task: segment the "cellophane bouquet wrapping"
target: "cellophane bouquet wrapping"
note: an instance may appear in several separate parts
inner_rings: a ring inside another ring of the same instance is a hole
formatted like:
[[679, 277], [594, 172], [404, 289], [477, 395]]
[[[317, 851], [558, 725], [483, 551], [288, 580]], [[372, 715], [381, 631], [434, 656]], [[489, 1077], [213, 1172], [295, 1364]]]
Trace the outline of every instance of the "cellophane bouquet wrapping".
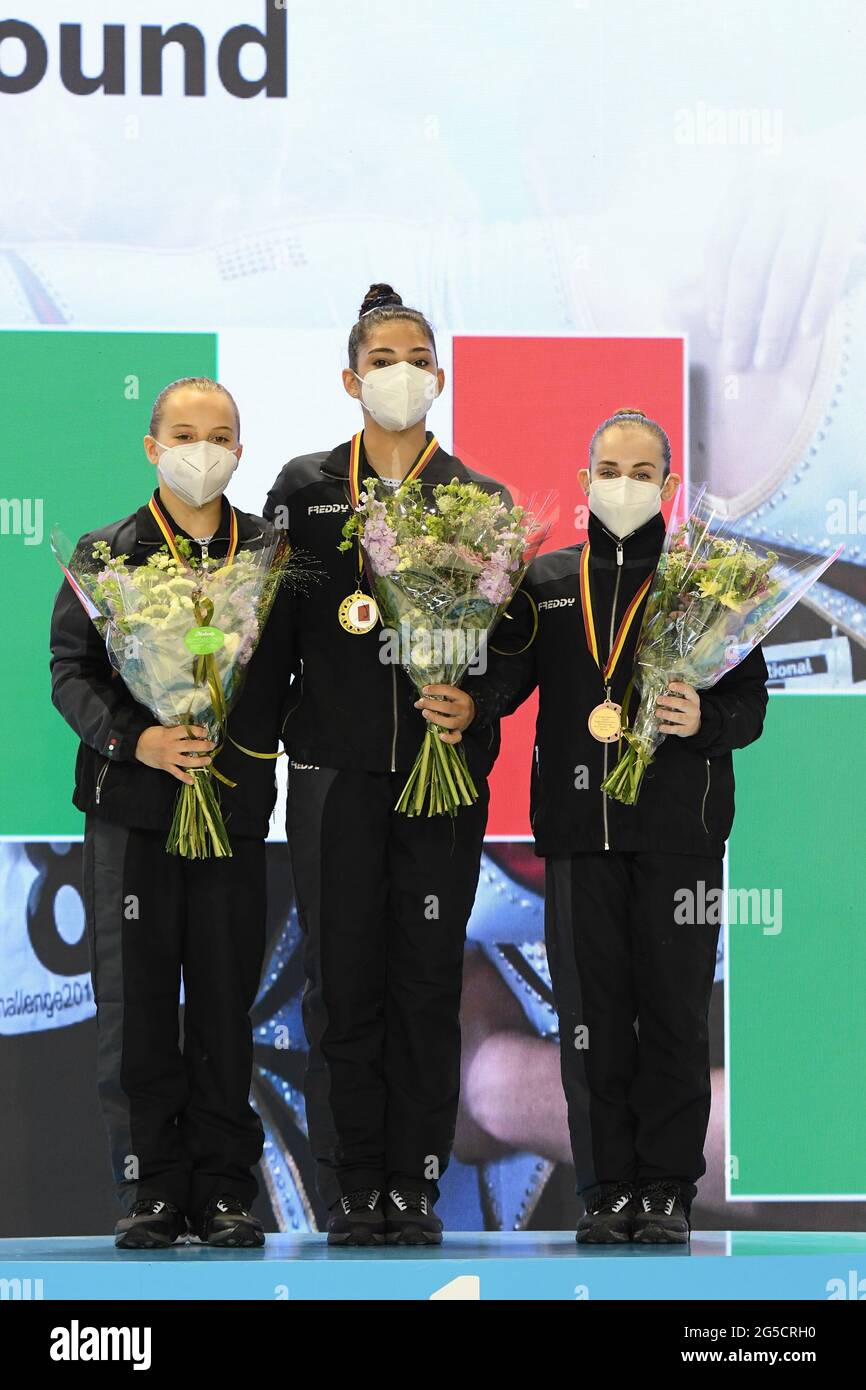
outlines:
[[[391, 650], [381, 654], [402, 666], [418, 689], [434, 684], [458, 685], [470, 668], [484, 670], [487, 638], [504, 613], [528, 566], [549, 531], [554, 503], [553, 493], [534, 498], [525, 506], [505, 504], [500, 493], [488, 493], [475, 483], [455, 480], [429, 489], [416, 479], [394, 491], [377, 480], [368, 481], [356, 511], [344, 527], [343, 549], [351, 547], [359, 537], [368, 576]], [[462, 745], [442, 742], [439, 726], [428, 723], [419, 753], [395, 809], [410, 816], [447, 814], [453, 817], [461, 806], [469, 806], [479, 797]]]
[[[203, 726], [219, 750], [225, 737], [228, 714], [240, 693], [248, 664], [255, 650], [279, 587], [297, 568], [285, 533], [267, 528], [259, 548], [240, 548], [230, 561], [199, 557], [185, 537], [174, 537], [180, 562], [163, 546], [140, 565], [130, 565], [126, 555], [113, 555], [107, 541], [70, 543], [56, 527], [51, 537], [54, 554], [104, 640], [109, 660], [136, 701], [148, 708], [160, 725]], [[233, 785], [212, 765], [190, 770], [194, 782], [180, 786], [166, 849], [187, 858], [226, 857], [233, 853], [220, 808], [217, 780]]]
[[668, 532], [647, 601], [636, 648], [635, 681], [641, 695], [631, 728], [623, 723], [624, 752], [602, 784], [602, 790], [621, 803], [632, 806], [637, 801], [643, 777], [665, 735], [660, 732], [655, 711], [657, 698], [665, 693], [671, 681], [687, 682], [699, 690], [711, 688], [722, 676], [740, 663], [774, 628], [837, 557], [842, 547], [830, 554], [804, 554], [785, 560], [766, 546], [733, 533], [733, 523], [721, 517], [700, 494], [686, 518], [674, 523]]

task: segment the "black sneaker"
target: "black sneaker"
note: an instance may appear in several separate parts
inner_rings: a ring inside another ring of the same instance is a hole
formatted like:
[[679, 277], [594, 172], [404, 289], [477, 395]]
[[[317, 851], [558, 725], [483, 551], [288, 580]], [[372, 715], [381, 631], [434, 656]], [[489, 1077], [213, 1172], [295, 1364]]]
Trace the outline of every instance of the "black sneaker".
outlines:
[[672, 1181], [658, 1181], [642, 1185], [638, 1194], [638, 1211], [635, 1217], [633, 1239], [634, 1243], [663, 1244], [689, 1243], [690, 1225], [681, 1197], [679, 1185]]
[[385, 1244], [385, 1222], [380, 1202], [381, 1194], [378, 1189], [359, 1189], [341, 1197], [329, 1210], [327, 1244], [332, 1245], [366, 1246], [372, 1244]]
[[386, 1234], [387, 1244], [420, 1245], [437, 1245], [442, 1243], [443, 1222], [435, 1215], [432, 1201], [425, 1192], [412, 1189], [394, 1188], [387, 1194], [385, 1210]]
[[229, 1194], [211, 1198], [206, 1207], [198, 1227], [198, 1233], [202, 1242], [211, 1246], [236, 1248], [247, 1247], [262, 1247], [265, 1243], [265, 1235], [261, 1222], [249, 1213], [239, 1199]]
[[576, 1243], [599, 1244], [621, 1244], [631, 1241], [633, 1220], [637, 1209], [633, 1190], [630, 1183], [603, 1184], [590, 1195], [586, 1202], [586, 1212], [579, 1220], [576, 1233]]
[[122, 1249], [152, 1249], [167, 1248], [188, 1231], [187, 1219], [175, 1205], [162, 1200], [150, 1198], [137, 1201], [128, 1216], [119, 1220], [115, 1228], [115, 1246]]

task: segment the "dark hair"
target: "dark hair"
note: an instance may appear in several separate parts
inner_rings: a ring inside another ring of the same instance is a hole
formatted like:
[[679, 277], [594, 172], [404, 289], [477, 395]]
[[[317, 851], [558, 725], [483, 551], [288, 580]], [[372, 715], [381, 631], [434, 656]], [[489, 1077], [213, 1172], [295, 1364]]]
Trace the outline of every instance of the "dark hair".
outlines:
[[223, 385], [208, 377], [201, 376], [181, 378], [167, 385], [158, 395], [153, 405], [150, 422], [150, 434], [155, 437], [159, 429], [167, 400], [174, 391], [181, 388], [190, 387], [205, 393], [219, 392], [227, 398], [234, 412], [238, 439], [240, 435], [240, 419], [237, 405], [231, 393]]
[[367, 340], [371, 330], [381, 324], [397, 321], [410, 321], [416, 323], [430, 341], [435, 357], [436, 349], [433, 329], [425, 316], [418, 310], [404, 305], [401, 297], [389, 284], [380, 283], [371, 285], [361, 305], [358, 320], [350, 332], [348, 344], [349, 364], [354, 371], [357, 367], [359, 350]]
[[618, 409], [597, 427], [591, 439], [589, 451], [590, 469], [592, 465], [593, 450], [598, 439], [608, 428], [615, 425], [645, 428], [655, 435], [661, 447], [664, 465], [664, 475], [669, 474], [671, 462], [671, 450], [669, 438], [662, 426], [639, 409], [634, 407], [623, 407]]

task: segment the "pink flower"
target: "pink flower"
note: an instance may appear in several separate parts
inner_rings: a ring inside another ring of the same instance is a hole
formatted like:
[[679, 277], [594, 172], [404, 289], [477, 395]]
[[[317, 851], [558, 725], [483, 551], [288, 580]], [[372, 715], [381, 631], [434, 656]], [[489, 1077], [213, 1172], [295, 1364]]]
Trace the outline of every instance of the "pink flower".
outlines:
[[395, 553], [396, 535], [386, 518], [384, 504], [378, 502], [374, 499], [370, 499], [363, 537], [363, 546], [374, 572], [379, 575], [389, 575], [397, 569], [397, 559]]
[[509, 599], [513, 586], [508, 574], [514, 567], [507, 546], [501, 544], [491, 557], [478, 579], [478, 591], [492, 604], [497, 606]]
[[498, 570], [490, 570], [482, 573], [478, 581], [478, 589], [484, 598], [493, 605], [498, 606], [509, 598], [512, 590], [512, 585], [507, 575]]

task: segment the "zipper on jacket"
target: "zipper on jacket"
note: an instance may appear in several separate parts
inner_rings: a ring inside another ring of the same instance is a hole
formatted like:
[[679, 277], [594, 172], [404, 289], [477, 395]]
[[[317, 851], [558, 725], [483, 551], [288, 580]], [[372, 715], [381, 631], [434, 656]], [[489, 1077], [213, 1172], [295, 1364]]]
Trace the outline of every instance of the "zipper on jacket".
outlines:
[[707, 798], [710, 790], [711, 778], [711, 766], [709, 758], [705, 759], [707, 772], [706, 785], [701, 808], [701, 819], [705, 832], [709, 834], [708, 828], [706, 824], [704, 816]]
[[[603, 791], [603, 813], [604, 847], [605, 851], [610, 850], [609, 838], [607, 794]], [[608, 776], [608, 749], [610, 745], [605, 742], [603, 750], [603, 781]]]
[[[262, 531], [243, 539], [239, 538], [238, 545], [239, 549], [250, 547], [256, 542], [264, 539], [266, 534]], [[151, 547], [157, 549], [165, 545], [164, 539], [156, 539], [142, 538], [134, 543], [141, 548]], [[230, 537], [226, 535], [219, 536], [215, 534], [209, 540], [208, 545], [218, 542], [229, 541]]]
[[[614, 642], [616, 610], [622, 572], [622, 540], [617, 541], [617, 563], [618, 567], [611, 612], [608, 649], [608, 653], [612, 652]], [[608, 818], [608, 799], [607, 794], [603, 792], [603, 810], [604, 848], [607, 852], [610, 848]], [[605, 779], [608, 774], [608, 750], [612, 745], [605, 743], [604, 748], [603, 774]], [[611, 690], [609, 685], [604, 693], [607, 699], [611, 699]]]
[[101, 770], [96, 783], [95, 792], [95, 804], [99, 807], [101, 794], [102, 785], [110, 765], [110, 760], [106, 759], [106, 762]]
[[601, 526], [604, 533], [615, 543], [617, 550], [617, 567], [623, 566], [623, 547], [625, 540], [629, 539], [635, 534], [635, 530], [620, 538], [616, 536], [605, 527]]
[[[390, 772], [396, 772], [396, 756], [398, 725], [398, 708], [396, 666], [392, 663], [392, 717], [393, 721]], [[352, 509], [352, 500], [347, 476], [343, 474], [333, 474], [323, 467], [322, 472], [329, 477], [338, 477], [345, 485], [343, 491], [351, 511]]]
[[[534, 756], [536, 772], [536, 787], [540, 780], [540, 757], [538, 743], [534, 748]], [[534, 834], [534, 822], [537, 812], [537, 798], [536, 805], [530, 815], [530, 826]]]
[[396, 665], [392, 664], [392, 694], [393, 716], [393, 731], [391, 755], [391, 772], [396, 772], [396, 753], [398, 720], [397, 699]]
[[[224, 542], [228, 543], [231, 539], [229, 535], [218, 535], [214, 533], [207, 542], [203, 543], [192, 537], [202, 548], [203, 558], [209, 558], [208, 548], [211, 544]], [[244, 539], [238, 538], [238, 549], [244, 549], [252, 546], [257, 542], [265, 539], [265, 532], [260, 530], [259, 532], [251, 535]], [[149, 547], [157, 549], [166, 545], [164, 538], [157, 539], [141, 538], [135, 542], [137, 547], [145, 548]]]

